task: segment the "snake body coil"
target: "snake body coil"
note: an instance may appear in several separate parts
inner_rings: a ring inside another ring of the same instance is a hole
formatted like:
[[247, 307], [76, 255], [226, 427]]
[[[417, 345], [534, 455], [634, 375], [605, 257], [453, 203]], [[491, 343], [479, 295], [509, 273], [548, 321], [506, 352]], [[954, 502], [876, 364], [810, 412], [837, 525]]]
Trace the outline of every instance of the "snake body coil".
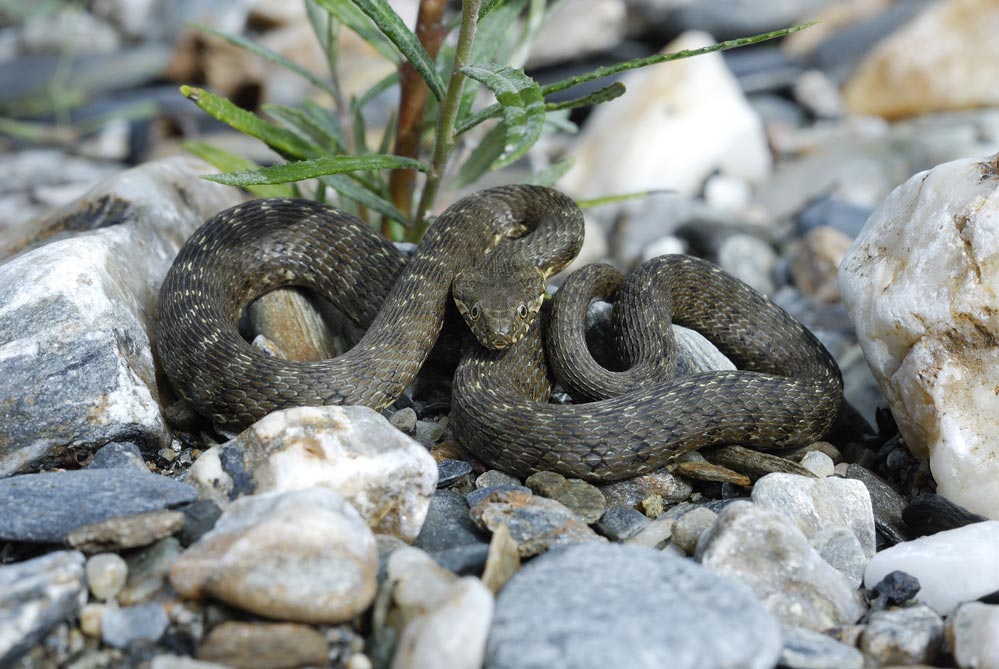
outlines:
[[[226, 427], [243, 427], [273, 410], [301, 405], [364, 404], [380, 410], [392, 403], [415, 377], [438, 337], [453, 278], [477, 263], [501, 239], [528, 232], [522, 239], [504, 242], [487, 260], [482, 276], [513, 271], [524, 286], [532, 286], [572, 260], [582, 241], [582, 217], [572, 200], [547, 188], [517, 186], [488, 190], [457, 202], [437, 219], [410, 261], [360, 221], [329, 207], [303, 200], [257, 200], [222, 212], [202, 226], [182, 248], [161, 288], [156, 335], [161, 362], [175, 389], [201, 413]], [[649, 312], [639, 338], [657, 351], [669, 343], [668, 317], [700, 330], [745, 371], [711, 373], [655, 382], [594, 403], [565, 406], [549, 405], [550, 379], [537, 318], [538, 295], [512, 296], [494, 280], [467, 276], [455, 290], [461, 310], [474, 329], [490, 319], [507, 334], [491, 343], [508, 344], [524, 330], [528, 333], [503, 351], [488, 351], [480, 346], [460, 363], [453, 388], [452, 421], [458, 441], [489, 464], [522, 476], [544, 468], [592, 480], [622, 478], [653, 469], [681, 452], [712, 444], [739, 443], [773, 447], [805, 443], [821, 436], [837, 414], [842, 390], [839, 372], [830, 356], [811, 334], [774, 304], [706, 262], [680, 256], [666, 256], [641, 271], [621, 292], [629, 313]], [[241, 312], [254, 297], [288, 284], [320, 293], [367, 331], [356, 347], [331, 361], [280, 361], [244, 342], [235, 327]], [[588, 353], [555, 354], [585, 362]], [[548, 339], [573, 338], [556, 329]], [[500, 314], [507, 304], [520, 319]]]

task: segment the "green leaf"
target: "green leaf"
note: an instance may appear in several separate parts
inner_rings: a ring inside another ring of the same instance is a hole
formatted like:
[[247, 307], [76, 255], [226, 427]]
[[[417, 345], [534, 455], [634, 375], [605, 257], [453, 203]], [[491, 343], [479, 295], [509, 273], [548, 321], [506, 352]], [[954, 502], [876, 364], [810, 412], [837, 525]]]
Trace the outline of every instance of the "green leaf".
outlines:
[[729, 40], [704, 47], [665, 54], [657, 54], [650, 56], [631, 60], [599, 68], [587, 73], [562, 80], [542, 87], [543, 94], [547, 95], [564, 90], [583, 83], [629, 70], [718, 51], [722, 51], [782, 37], [814, 25], [817, 20], [787, 28], [744, 38]]
[[551, 111], [555, 111], [595, 105], [607, 102], [623, 95], [626, 91], [626, 87], [621, 82], [615, 82], [607, 86], [584, 96], [561, 102], [546, 104], [546, 110]]
[[535, 174], [524, 182], [525, 184], [551, 187], [571, 168], [574, 163], [574, 158], [566, 158]]
[[193, 24], [196, 29], [221, 38], [266, 60], [279, 65], [292, 72], [302, 77], [314, 85], [332, 95], [334, 91], [330, 83], [302, 66], [279, 54], [242, 37], [225, 33], [201, 24]]
[[489, 131], [476, 148], [472, 151], [467, 160], [463, 163], [455, 180], [456, 187], [464, 187], [477, 181], [502, 155], [506, 142], [507, 130], [505, 123], [501, 122]]
[[277, 104], [267, 104], [261, 109], [297, 135], [304, 141], [327, 153], [335, 154], [344, 152], [344, 147], [339, 138], [329, 132], [327, 128], [317, 123], [315, 119], [304, 110]]
[[585, 209], [607, 204], [637, 199], [647, 198], [653, 195], [675, 192], [669, 189], [655, 189], [653, 190], [611, 195], [587, 200], [578, 200], [577, 205], [581, 208]]
[[[246, 171], [260, 168], [255, 162], [246, 158], [212, 146], [206, 143], [194, 141], [188, 141], [181, 144], [182, 148], [212, 165], [222, 171], [228, 172], [235, 171]], [[280, 184], [278, 185], [258, 185], [246, 187], [250, 192], [261, 197], [293, 197], [293, 189], [286, 185]]]
[[438, 100], [444, 99], [445, 85], [437, 71], [432, 60], [425, 50], [414, 32], [409, 29], [404, 22], [385, 0], [353, 0], [353, 4], [369, 17], [383, 34], [392, 42], [414, 67], [427, 84], [431, 91]]
[[360, 156], [329, 156], [267, 167], [256, 170], [232, 172], [204, 177], [221, 184], [242, 186], [286, 183], [324, 176], [349, 172], [387, 169], [406, 168], [428, 171], [430, 166], [420, 161], [391, 155], [368, 154]]
[[388, 60], [397, 65], [401, 62], [399, 51], [370, 18], [349, 0], [314, 0], [332, 16], [355, 32], [367, 43], [373, 47]]
[[492, 168], [497, 169], [515, 161], [524, 155], [538, 139], [544, 126], [545, 108], [540, 85], [521, 70], [497, 65], [469, 66], [461, 69], [465, 75], [487, 86], [494, 94], [502, 107], [506, 134], [505, 151]]
[[199, 88], [184, 85], [180, 87], [181, 93], [196, 104], [200, 108], [215, 118], [248, 135], [259, 139], [283, 156], [290, 158], [310, 158], [322, 153], [317, 147], [311, 145], [289, 130], [273, 125], [254, 114], [239, 107], [226, 99]]
[[395, 206], [391, 201], [359, 185], [345, 175], [331, 175], [320, 177], [320, 181], [337, 191], [340, 195], [381, 214], [404, 226], [408, 226], [409, 222], [406, 218]]
[[339, 146], [345, 146], [344, 131], [340, 118], [334, 113], [310, 100], [307, 100], [302, 103], [302, 107], [309, 117], [323, 129], [325, 133], [334, 138]]

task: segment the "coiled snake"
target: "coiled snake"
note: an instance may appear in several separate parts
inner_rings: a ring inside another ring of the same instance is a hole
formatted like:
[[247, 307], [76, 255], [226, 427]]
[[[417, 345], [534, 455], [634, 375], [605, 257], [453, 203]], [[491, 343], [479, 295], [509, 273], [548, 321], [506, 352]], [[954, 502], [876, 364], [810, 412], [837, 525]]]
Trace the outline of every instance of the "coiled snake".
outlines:
[[[306, 200], [260, 199], [223, 211], [204, 224], [183, 246], [161, 288], [156, 333], [160, 360], [177, 393], [220, 426], [243, 427], [273, 410], [300, 405], [363, 404], [379, 410], [391, 404], [415, 377], [438, 337], [450, 293], [478, 339], [501, 350], [478, 347], [463, 358], [454, 377], [451, 420], [458, 441], [486, 463], [521, 476], [545, 469], [591, 480], [624, 478], [654, 469], [682, 452], [713, 444], [734, 443], [771, 448], [807, 443], [826, 432], [839, 408], [843, 386], [834, 360], [810, 332], [770, 301], [707, 262], [684, 256], [663, 256], [645, 265], [625, 281], [604, 265], [573, 274], [558, 293], [552, 311], [569, 314], [569, 323], [549, 330], [546, 357], [538, 314], [547, 278], [570, 262], [582, 243], [582, 216], [573, 201], [553, 190], [530, 186], [510, 186], [485, 191], [456, 202], [434, 222], [408, 264], [395, 247], [344, 212]], [[367, 332], [351, 350], [329, 361], [281, 361], [244, 342], [235, 326], [243, 309], [254, 297], [288, 284], [319, 292]], [[621, 358], [653, 378], [636, 386], [635, 372], [596, 370], [582, 339], [580, 312], [592, 295], [618, 293]], [[670, 320], [700, 330], [744, 371], [715, 372], [668, 379], [672, 366]], [[546, 358], [582, 368], [560, 372], [566, 386], [597, 402], [569, 405], [547, 404], [552, 384]]]

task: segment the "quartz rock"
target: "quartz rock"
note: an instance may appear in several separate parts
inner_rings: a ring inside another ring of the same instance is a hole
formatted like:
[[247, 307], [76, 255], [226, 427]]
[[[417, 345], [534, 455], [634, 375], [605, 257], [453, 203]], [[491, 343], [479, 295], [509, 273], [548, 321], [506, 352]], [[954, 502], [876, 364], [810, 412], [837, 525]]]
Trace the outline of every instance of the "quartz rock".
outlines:
[[975, 599], [999, 590], [999, 571], [996, 567], [995, 555], [999, 555], [999, 521], [985, 521], [905, 542], [879, 552], [866, 566], [864, 581], [866, 587], [871, 588], [890, 572], [900, 570], [917, 578], [921, 587], [915, 598], [930, 606], [942, 615], [949, 614], [959, 603]]
[[985, 604], [978, 602], [969, 602], [959, 606], [949, 618], [946, 632], [948, 640], [958, 667], [962, 669], [985, 669], [999, 666], [999, 606]]
[[725, 508], [714, 525], [699, 541], [696, 557], [709, 570], [738, 580], [749, 586], [768, 609], [784, 623], [820, 631], [836, 626], [856, 622], [865, 611], [856, 591], [845, 577], [822, 559], [799, 529], [781, 513], [744, 501], [735, 501]]
[[116, 648], [126, 648], [132, 643], [139, 640], [158, 641], [169, 625], [169, 620], [163, 605], [152, 602], [129, 607], [105, 606], [101, 618], [101, 637], [104, 644]]
[[115, 553], [101, 553], [90, 557], [85, 566], [88, 587], [95, 598], [102, 600], [106, 600], [116, 597], [126, 583], [128, 572], [125, 560]]
[[999, 264], [993, 261], [999, 251], [999, 154], [986, 159], [959, 159], [916, 175], [894, 191], [874, 213], [846, 255], [840, 270], [840, 289], [871, 369], [888, 400], [906, 444], [918, 458], [928, 457], [938, 493], [975, 513], [999, 520], [999, 443], [992, 437], [999, 426], [999, 398], [994, 391], [994, 371], [999, 362], [999, 349], [993, 343], [999, 335], [999, 303], [991, 287], [999, 281]]
[[39, 239], [65, 232], [78, 234], [32, 249], [0, 265], [0, 412], [7, 418], [0, 427], [0, 476], [9, 475], [40, 459], [67, 449], [92, 448], [114, 441], [135, 441], [154, 448], [169, 445], [169, 433], [160, 411], [152, 351], [147, 332], [152, 330], [158, 287], [183, 239], [209, 216], [238, 200], [236, 191], [197, 178], [213, 169], [198, 160], [175, 157], [152, 162], [122, 173], [95, 187], [83, 198], [37, 226]]
[[170, 570], [170, 582], [183, 597], [196, 598], [211, 595], [233, 606], [264, 616], [297, 622], [332, 623], [348, 620], [368, 606], [374, 598], [378, 565], [374, 537], [356, 510], [334, 492], [325, 488], [308, 488], [303, 490], [267, 493], [239, 498], [228, 506], [214, 527], [181, 555]]
[[437, 486], [437, 464], [424, 447], [398, 430], [376, 411], [364, 406], [325, 406], [321, 407], [301, 407], [273, 412], [255, 423], [228, 444], [245, 452], [246, 470], [252, 470], [257, 492], [283, 491], [319, 486], [333, 490], [354, 506], [375, 532], [392, 534], [406, 541], [412, 541], [419, 533], [428, 511], [431, 496]]
[[[672, 63], [669, 67], [656, 67], [631, 71], [619, 79], [629, 90], [628, 95], [611, 104], [597, 108], [589, 119], [575, 147], [569, 152], [576, 162], [561, 181], [561, 188], [572, 195], [591, 197], [640, 190], [670, 189], [685, 194], [696, 193], [705, 179], [715, 170], [754, 182], [762, 180], [770, 170], [771, 160], [761, 122], [744, 97], [737, 82], [718, 53]], [[714, 41], [705, 33], [689, 32], [667, 45], [666, 51], [698, 48]]]
[[991, 0], [952, 0], [944, 3], [933, 3], [908, 23], [884, 39], [866, 56], [844, 88], [845, 103], [853, 112], [893, 117], [923, 114], [934, 111], [963, 109], [999, 105], [999, 91], [994, 84], [999, 77], [999, 44], [994, 38], [999, 28], [999, 7]]

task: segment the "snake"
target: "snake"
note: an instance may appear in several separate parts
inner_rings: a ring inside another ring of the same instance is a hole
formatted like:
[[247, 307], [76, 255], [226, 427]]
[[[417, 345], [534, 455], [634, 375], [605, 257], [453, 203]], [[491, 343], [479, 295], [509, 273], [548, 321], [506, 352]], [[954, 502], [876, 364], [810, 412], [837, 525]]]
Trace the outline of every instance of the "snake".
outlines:
[[[550, 309], [543, 308], [547, 281], [575, 258], [583, 241], [583, 214], [572, 199], [552, 188], [518, 185], [487, 189], [460, 199], [435, 218], [410, 260], [358, 218], [333, 207], [306, 199], [256, 199], [220, 212], [202, 225], [182, 246], [160, 288], [155, 331], [157, 355], [175, 393], [221, 428], [243, 429], [274, 410], [302, 406], [361, 404], [380, 411], [392, 405], [415, 378], [439, 337], [450, 300], [478, 341], [460, 361], [453, 377], [450, 422], [457, 442], [485, 464], [521, 477], [546, 469], [595, 482], [627, 478], [659, 468], [687, 451], [725, 443], [777, 449], [811, 443], [827, 432], [841, 406], [843, 381], [834, 359], [813, 334], [775, 303], [709, 262], [683, 255], [660, 256], [623, 278], [607, 265], [593, 265], [571, 275], [556, 293]], [[350, 350], [330, 360], [302, 361], [280, 359], [246, 342], [236, 326], [247, 305], [262, 294], [287, 286], [302, 287], [324, 297], [366, 333]], [[613, 297], [623, 371], [602, 370], [585, 347], [581, 315], [593, 297]], [[672, 322], [699, 330], [741, 369], [673, 377]], [[549, 403], [555, 380], [579, 395], [579, 404]]]

